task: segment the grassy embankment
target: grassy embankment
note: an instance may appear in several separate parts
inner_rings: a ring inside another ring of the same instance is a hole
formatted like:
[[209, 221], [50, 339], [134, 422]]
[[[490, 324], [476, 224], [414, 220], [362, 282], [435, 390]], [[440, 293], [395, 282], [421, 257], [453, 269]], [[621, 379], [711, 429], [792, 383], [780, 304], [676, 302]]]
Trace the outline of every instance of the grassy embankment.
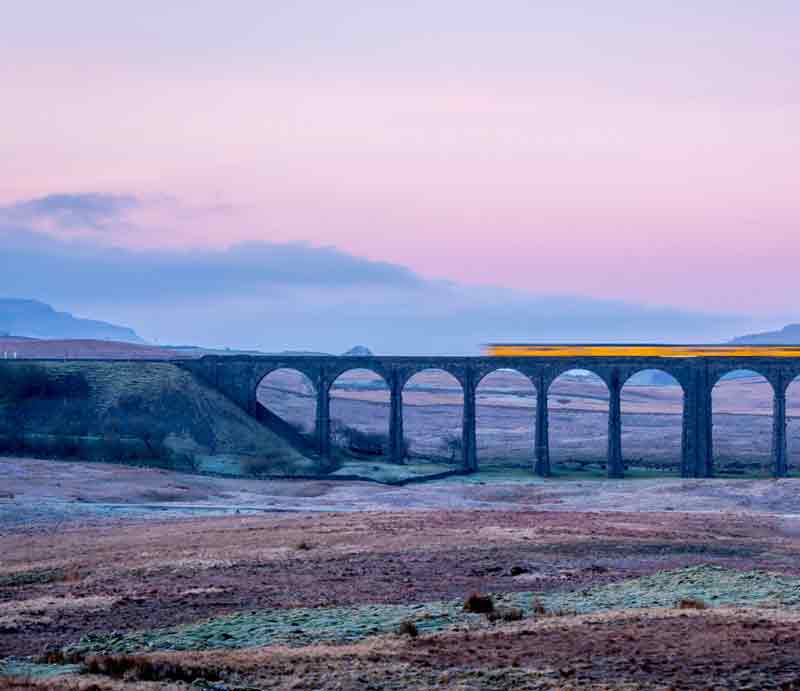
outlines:
[[25, 454], [48, 458], [74, 458], [150, 465], [177, 470], [235, 475], [275, 474], [279, 475], [310, 474], [327, 472], [316, 460], [305, 457], [222, 395], [198, 381], [192, 375], [169, 363], [103, 362], [51, 362], [43, 363], [8, 362], [0, 364], [0, 453]]

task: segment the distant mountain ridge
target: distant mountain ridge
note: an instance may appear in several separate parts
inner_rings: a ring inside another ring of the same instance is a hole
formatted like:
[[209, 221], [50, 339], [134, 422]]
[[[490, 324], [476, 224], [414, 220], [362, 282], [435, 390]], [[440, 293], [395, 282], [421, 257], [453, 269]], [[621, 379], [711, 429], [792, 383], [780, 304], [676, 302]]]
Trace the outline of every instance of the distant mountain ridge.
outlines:
[[800, 345], [800, 324], [789, 324], [782, 329], [777, 331], [765, 332], [747, 335], [736, 338], [729, 342], [732, 344], [753, 345]]
[[43, 339], [87, 339], [117, 341], [139, 344], [146, 343], [133, 329], [101, 321], [78, 318], [67, 312], [58, 312], [47, 304], [34, 299], [0, 298], [0, 334], [5, 334], [10, 336]]

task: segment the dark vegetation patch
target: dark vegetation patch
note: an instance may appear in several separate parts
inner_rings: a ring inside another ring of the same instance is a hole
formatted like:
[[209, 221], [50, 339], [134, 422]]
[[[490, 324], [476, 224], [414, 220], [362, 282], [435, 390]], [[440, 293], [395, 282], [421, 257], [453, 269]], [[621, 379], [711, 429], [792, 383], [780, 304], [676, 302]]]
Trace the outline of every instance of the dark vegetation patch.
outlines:
[[389, 435], [375, 432], [367, 432], [346, 424], [338, 420], [333, 420], [331, 428], [332, 443], [355, 456], [380, 457], [385, 456], [389, 447]]
[[314, 462], [295, 451], [282, 440], [218, 393], [196, 380], [191, 374], [170, 363], [66, 362], [27, 363], [20, 361], [0, 362], [0, 453], [51, 458], [92, 460], [156, 466], [172, 470], [215, 472], [215, 465], [205, 468], [206, 458], [233, 458], [233, 471], [224, 470], [227, 474], [266, 473], [291, 474], [299, 468], [310, 474], [315, 472]]
[[161, 681], [174, 681], [192, 682], [197, 679], [212, 680], [220, 680], [225, 671], [216, 666], [212, 667], [202, 666], [189, 666], [176, 661], [149, 658], [135, 655], [102, 655], [88, 657], [84, 663], [84, 672], [90, 674], [108, 676], [113, 678], [134, 681], [156, 682]]
[[726, 546], [705, 542], [693, 542], [687, 541], [682, 543], [649, 541], [623, 542], [599, 539], [601, 540], [584, 540], [560, 543], [552, 543], [536, 545], [531, 548], [531, 552], [554, 553], [560, 556], [582, 557], [591, 554], [611, 558], [622, 556], [652, 557], [665, 556], [673, 557], [690, 556], [701, 556], [705, 558], [733, 558], [748, 559], [756, 557], [769, 549], [769, 545]]
[[510, 606], [498, 606], [488, 613], [487, 614], [487, 620], [494, 622], [510, 622], [522, 620], [524, 617], [524, 612], [522, 608]]
[[411, 638], [417, 638], [419, 634], [418, 628], [414, 622], [409, 620], [405, 620], [399, 625], [397, 633], [402, 636], [407, 636]]
[[[167, 432], [163, 421], [160, 427], [153, 423], [153, 418], [175, 406], [174, 393], [166, 387], [155, 390], [154, 401], [145, 401], [141, 395], [123, 394], [104, 409], [99, 400], [105, 394], [103, 383], [95, 380], [90, 385], [91, 367], [70, 365], [16, 364], [5, 363], [0, 369], [0, 453], [29, 454], [46, 457], [102, 460], [109, 458], [118, 461], [154, 460], [165, 466], [177, 469], [192, 469], [191, 463], [176, 457], [164, 444]], [[160, 401], [161, 410], [152, 410], [155, 401]]]
[[0, 588], [21, 586], [46, 584], [68, 580], [68, 574], [66, 570], [59, 568], [54, 569], [39, 569], [6, 574], [0, 574]]
[[539, 616], [543, 616], [547, 614], [546, 608], [543, 602], [538, 598], [534, 598], [532, 605], [532, 611], [535, 615]]
[[484, 614], [488, 614], [494, 612], [494, 603], [491, 596], [482, 594], [477, 592], [473, 592], [466, 599], [463, 607], [464, 611], [473, 613]]

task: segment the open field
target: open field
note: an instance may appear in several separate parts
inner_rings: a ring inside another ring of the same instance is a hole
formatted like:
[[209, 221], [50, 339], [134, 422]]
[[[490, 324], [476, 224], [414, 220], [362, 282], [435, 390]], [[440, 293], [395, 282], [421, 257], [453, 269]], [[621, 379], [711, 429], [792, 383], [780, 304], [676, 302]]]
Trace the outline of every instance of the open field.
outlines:
[[[0, 688], [83, 689], [412, 689], [505, 689], [800, 688], [800, 480], [729, 479], [683, 480], [674, 476], [680, 450], [681, 395], [678, 386], [627, 386], [623, 394], [623, 439], [628, 480], [603, 480], [607, 397], [604, 386], [585, 377], [566, 377], [554, 384], [549, 401], [555, 479], [540, 479], [530, 472], [535, 398], [523, 380], [501, 372], [487, 381], [477, 397], [480, 473], [403, 486], [366, 482], [221, 478], [110, 464], [0, 457]], [[337, 475], [368, 475], [386, 482], [446, 471], [457, 456], [447, 442], [460, 434], [461, 391], [436, 373], [425, 373], [404, 392], [405, 431], [412, 451], [407, 466], [389, 465], [381, 457], [342, 453]], [[715, 393], [716, 452], [725, 472], [766, 470], [771, 429], [769, 393], [761, 382], [746, 379], [723, 382]], [[388, 423], [388, 392], [361, 375], [334, 388], [331, 409], [337, 443], [344, 443], [348, 427], [379, 436]], [[290, 380], [262, 387], [261, 400], [308, 432], [314, 420], [314, 392]], [[797, 384], [790, 392], [790, 414], [799, 408]], [[794, 420], [789, 427], [794, 453], [800, 452]], [[247, 429], [233, 409], [229, 419]]]
[[[158, 470], [2, 458], [0, 471], [9, 481], [0, 500], [0, 620], [0, 685], [22, 688], [193, 688], [221, 681], [220, 689], [339, 689], [800, 688], [800, 488], [797, 480], [641, 480], [617, 481], [546, 480], [487, 474], [411, 487], [388, 487], [371, 483], [213, 479]], [[464, 611], [464, 598], [475, 591], [492, 596], [495, 615]], [[419, 636], [398, 633], [404, 622], [413, 622]], [[56, 507], [35, 517], [32, 508]]]

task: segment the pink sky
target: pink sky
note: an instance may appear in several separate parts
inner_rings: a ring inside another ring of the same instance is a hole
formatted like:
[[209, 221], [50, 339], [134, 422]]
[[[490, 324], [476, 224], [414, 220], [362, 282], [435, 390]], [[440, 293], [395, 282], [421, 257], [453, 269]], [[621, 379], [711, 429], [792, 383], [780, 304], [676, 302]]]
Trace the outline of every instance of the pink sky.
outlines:
[[541, 294], [565, 293], [708, 310], [797, 315], [797, 272], [800, 265], [800, 80], [797, 76], [800, 11], [794, 3], [775, 1], [753, 10], [711, 0], [702, 11], [684, 6], [648, 10], [633, 2], [610, 3], [601, 15], [588, 1], [554, 6], [515, 2], [490, 14], [486, 3], [411, 4], [404, 10], [373, 3], [345, 2], [336, 13], [319, 1], [268, 10], [269, 3], [233, 2], [221, 16], [218, 3], [184, 4], [162, 11], [158, 3], [107, 4], [82, 0], [67, 15], [55, 7], [39, 21], [42, 8], [14, 9], [4, 21], [14, 38], [0, 49], [3, 103], [0, 113], [0, 204], [60, 192], [105, 192], [135, 195], [155, 201], [138, 221], [141, 231], [108, 239], [131, 247], [228, 245], [241, 240], [306, 241], [408, 266], [428, 277], [506, 286]]

